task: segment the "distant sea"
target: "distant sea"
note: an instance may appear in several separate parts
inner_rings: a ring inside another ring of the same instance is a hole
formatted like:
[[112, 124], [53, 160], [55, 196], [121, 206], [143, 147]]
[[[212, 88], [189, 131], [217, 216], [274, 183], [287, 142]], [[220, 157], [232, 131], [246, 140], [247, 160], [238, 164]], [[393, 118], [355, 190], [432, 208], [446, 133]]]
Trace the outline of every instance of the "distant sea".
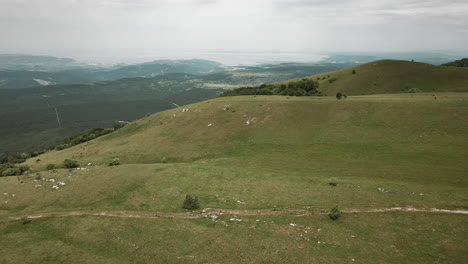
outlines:
[[123, 63], [127, 64], [147, 62], [155, 60], [170, 60], [193, 59], [201, 59], [219, 62], [226, 66], [249, 66], [263, 64], [291, 62], [309, 63], [321, 61], [329, 56], [313, 53], [285, 52], [262, 52], [250, 51], [246, 52], [232, 51], [170, 51], [139, 49], [114, 51], [110, 50], [91, 52], [81, 52], [61, 55], [64, 57], [69, 57], [77, 60], [81, 62], [101, 64], [118, 64]]

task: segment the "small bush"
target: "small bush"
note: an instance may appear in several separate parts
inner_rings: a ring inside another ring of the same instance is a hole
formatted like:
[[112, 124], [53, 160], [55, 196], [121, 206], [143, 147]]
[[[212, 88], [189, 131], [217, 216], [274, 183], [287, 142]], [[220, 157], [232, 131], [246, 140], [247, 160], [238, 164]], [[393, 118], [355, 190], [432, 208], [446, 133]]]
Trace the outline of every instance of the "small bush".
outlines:
[[339, 100], [342, 99], [343, 95], [341, 92], [339, 92], [336, 94], [336, 98]]
[[21, 170], [18, 168], [9, 168], [7, 169], [2, 172], [2, 176], [16, 176], [21, 175]]
[[51, 170], [55, 169], [55, 165], [53, 164], [47, 164], [46, 167], [47, 170]]
[[27, 216], [25, 216], [20, 219], [20, 220], [23, 225], [27, 224], [31, 222], [31, 218], [30, 220]]
[[195, 210], [199, 208], [198, 198], [194, 196], [188, 195], [186, 195], [183, 205], [183, 208], [189, 210]]
[[352, 74], [356, 74], [356, 70], [354, 68], [352, 71]]
[[117, 166], [121, 164], [119, 159], [117, 158], [113, 159], [108, 163], [108, 166]]
[[422, 91], [418, 88], [411, 88], [406, 91], [409, 93], [421, 93]]
[[338, 184], [338, 180], [335, 178], [330, 178], [328, 184], [331, 186], [337, 186]]
[[167, 159], [168, 158], [164, 157], [161, 159], [161, 163], [167, 163]]
[[65, 159], [64, 162], [64, 167], [67, 168], [75, 168], [79, 167], [78, 161], [69, 159]]
[[336, 206], [331, 208], [328, 215], [331, 220], [336, 220], [341, 217], [341, 212], [338, 207], [339, 206]]

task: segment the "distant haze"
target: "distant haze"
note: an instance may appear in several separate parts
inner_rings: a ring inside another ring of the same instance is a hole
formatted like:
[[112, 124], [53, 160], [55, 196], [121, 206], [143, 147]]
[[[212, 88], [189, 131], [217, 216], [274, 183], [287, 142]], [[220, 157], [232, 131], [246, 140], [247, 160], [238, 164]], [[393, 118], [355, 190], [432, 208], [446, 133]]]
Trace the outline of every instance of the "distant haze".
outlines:
[[[237, 64], [228, 60], [238, 60], [246, 54], [250, 54], [243, 61], [251, 60], [255, 51], [265, 51], [274, 54], [267, 61], [289, 61], [288, 57], [305, 62], [321, 59], [319, 55], [331, 51], [406, 51], [457, 50], [466, 49], [468, 41], [468, 1], [463, 0], [260, 0], [44, 0], [0, 0], [0, 30], [1, 34], [0, 53], [18, 53], [41, 54], [79, 58], [97, 61], [112, 58], [116, 61], [133, 58], [135, 62], [139, 60], [143, 61], [150, 57], [167, 58], [180, 58], [201, 57], [196, 54], [202, 51], [206, 59], [213, 59], [221, 53], [226, 64]], [[244, 55], [231, 56], [225, 51], [237, 51]]]

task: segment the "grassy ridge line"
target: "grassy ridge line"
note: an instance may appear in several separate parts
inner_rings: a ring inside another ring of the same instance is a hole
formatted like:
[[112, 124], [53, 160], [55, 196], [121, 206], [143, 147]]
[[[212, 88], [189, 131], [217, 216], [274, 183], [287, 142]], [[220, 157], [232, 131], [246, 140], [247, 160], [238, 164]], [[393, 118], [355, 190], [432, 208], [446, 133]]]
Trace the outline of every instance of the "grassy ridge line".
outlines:
[[[388, 60], [382, 60], [364, 64], [357, 66], [321, 74], [315, 75], [308, 77], [314, 80], [318, 80], [320, 86], [319, 90], [324, 94], [329, 95], [334, 95], [338, 92], [343, 92], [349, 95], [384, 94], [391, 93], [420, 92], [468, 92], [468, 68], [463, 68], [440, 66], [436, 66], [428, 64], [408, 61]], [[293, 79], [292, 81], [296, 81], [300, 79]], [[290, 81], [280, 82], [287, 83]]]

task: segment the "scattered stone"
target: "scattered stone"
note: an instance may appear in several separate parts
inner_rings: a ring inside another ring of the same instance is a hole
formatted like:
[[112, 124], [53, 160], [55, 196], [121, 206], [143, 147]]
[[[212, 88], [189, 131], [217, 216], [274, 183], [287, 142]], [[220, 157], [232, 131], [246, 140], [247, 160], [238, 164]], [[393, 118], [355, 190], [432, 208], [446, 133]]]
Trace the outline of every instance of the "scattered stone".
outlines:
[[297, 224], [292, 223], [288, 224], [293, 227], [295, 227]]
[[55, 185], [54, 186], [53, 184], [52, 189], [59, 189], [59, 186]]
[[65, 182], [58, 182], [59, 187], [60, 186], [64, 186], [65, 184]]
[[212, 125], [212, 123], [208, 124], [208, 127], [211, 127]]
[[55, 182], [55, 179], [49, 179], [49, 182]]
[[41, 188], [43, 186], [41, 185], [36, 185], [33, 187], [37, 188]]

